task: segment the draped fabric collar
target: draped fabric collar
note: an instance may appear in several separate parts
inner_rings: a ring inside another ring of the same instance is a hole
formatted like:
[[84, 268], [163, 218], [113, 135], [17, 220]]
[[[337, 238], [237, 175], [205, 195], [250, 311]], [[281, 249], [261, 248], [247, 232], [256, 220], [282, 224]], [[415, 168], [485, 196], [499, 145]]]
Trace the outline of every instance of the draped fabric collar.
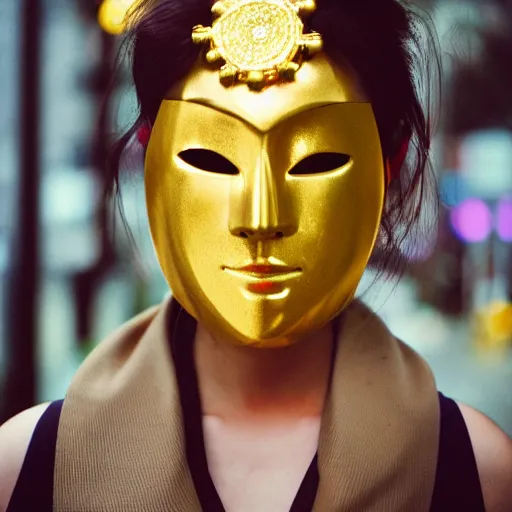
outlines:
[[[182, 413], [174, 364], [168, 343], [181, 341], [171, 337], [181, 308], [175, 301], [169, 300], [131, 320], [99, 345], [80, 367], [73, 380], [64, 401], [58, 433], [55, 466], [54, 512], [200, 512], [201, 508], [187, 463]], [[339, 334], [331, 384], [323, 415], [318, 454], [319, 486], [313, 512], [428, 512], [434, 486], [439, 438], [439, 404], [434, 379], [428, 366], [413, 350], [392, 336], [380, 319], [355, 300], [346, 311], [343, 327]], [[171, 328], [167, 332], [167, 314]]]

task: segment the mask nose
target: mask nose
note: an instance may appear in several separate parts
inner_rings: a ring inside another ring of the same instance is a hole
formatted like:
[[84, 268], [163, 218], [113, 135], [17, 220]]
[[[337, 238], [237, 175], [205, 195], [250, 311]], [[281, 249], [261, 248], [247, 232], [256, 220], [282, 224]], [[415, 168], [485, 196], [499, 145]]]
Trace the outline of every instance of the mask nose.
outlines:
[[283, 175], [280, 180], [275, 177], [270, 164], [268, 154], [263, 150], [253, 171], [244, 177], [243, 191], [239, 194], [235, 193], [238, 197], [235, 199], [230, 220], [230, 230], [233, 235], [243, 238], [258, 240], [278, 239], [291, 235], [296, 232], [289, 202], [285, 196], [285, 179]]

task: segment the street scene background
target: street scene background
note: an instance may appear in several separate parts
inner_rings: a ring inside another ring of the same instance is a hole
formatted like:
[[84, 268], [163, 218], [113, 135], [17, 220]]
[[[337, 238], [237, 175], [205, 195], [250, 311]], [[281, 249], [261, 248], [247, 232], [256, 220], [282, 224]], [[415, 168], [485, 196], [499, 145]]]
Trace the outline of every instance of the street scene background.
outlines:
[[[76, 368], [98, 342], [137, 312], [162, 300], [168, 291], [157, 264], [147, 230], [141, 151], [128, 156], [122, 186], [125, 216], [136, 243], [135, 249], [114, 208], [101, 209], [101, 192], [104, 175], [105, 140], [113, 132], [125, 129], [136, 116], [135, 99], [125, 72], [101, 118], [120, 37], [105, 21], [98, 23], [99, 0], [0, 1], [0, 235], [0, 421], [38, 402], [62, 398]], [[442, 91], [432, 159], [442, 201], [435, 229], [425, 239], [415, 241], [404, 277], [365, 275], [358, 295], [387, 322], [394, 334], [422, 354], [433, 368], [441, 392], [484, 411], [512, 436], [512, 66], [512, 0], [424, 0], [416, 4], [430, 15], [438, 31], [443, 66]]]

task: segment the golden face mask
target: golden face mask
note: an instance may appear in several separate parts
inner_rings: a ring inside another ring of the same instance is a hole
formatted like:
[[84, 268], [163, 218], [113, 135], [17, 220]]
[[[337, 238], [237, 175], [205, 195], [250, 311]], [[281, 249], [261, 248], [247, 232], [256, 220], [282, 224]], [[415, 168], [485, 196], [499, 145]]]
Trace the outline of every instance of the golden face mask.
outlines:
[[146, 196], [152, 237], [163, 272], [177, 300], [215, 335], [241, 344], [263, 347], [284, 346], [323, 326], [350, 302], [371, 254], [380, 222], [384, 196], [384, 166], [378, 131], [372, 108], [358, 88], [357, 81], [350, 71], [333, 65], [322, 53], [298, 68], [294, 81], [273, 85], [257, 92], [243, 85], [226, 88], [219, 80], [219, 72], [198, 64], [183, 81], [171, 90], [162, 104], [154, 126], [147, 152], [145, 171]]

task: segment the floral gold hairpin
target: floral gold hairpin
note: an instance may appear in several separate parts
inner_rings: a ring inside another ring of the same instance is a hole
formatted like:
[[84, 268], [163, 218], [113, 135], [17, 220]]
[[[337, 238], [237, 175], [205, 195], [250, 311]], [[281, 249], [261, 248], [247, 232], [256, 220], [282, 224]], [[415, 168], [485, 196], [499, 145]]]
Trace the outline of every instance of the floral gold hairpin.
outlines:
[[205, 57], [209, 63], [223, 63], [220, 72], [220, 80], [223, 85], [230, 86], [239, 83], [245, 83], [253, 90], [259, 90], [281, 81], [292, 81], [303, 60], [322, 49], [322, 39], [319, 33], [304, 33], [303, 17], [313, 12], [316, 7], [314, 0], [293, 1], [289, 0], [220, 0], [213, 5], [212, 12], [214, 19], [211, 27], [195, 26], [192, 35], [193, 43], [210, 45]]

